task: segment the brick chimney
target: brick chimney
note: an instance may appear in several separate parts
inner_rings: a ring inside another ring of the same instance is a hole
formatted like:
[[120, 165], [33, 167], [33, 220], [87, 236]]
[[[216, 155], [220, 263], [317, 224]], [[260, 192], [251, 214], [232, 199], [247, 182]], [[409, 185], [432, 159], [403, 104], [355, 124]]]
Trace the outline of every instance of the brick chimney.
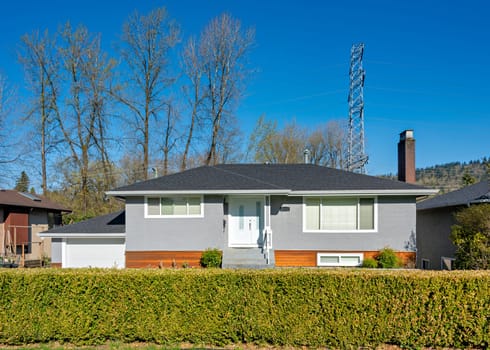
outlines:
[[403, 181], [409, 183], [416, 183], [415, 162], [415, 140], [413, 136], [413, 130], [404, 130], [400, 135], [400, 140], [398, 144], [398, 180]]

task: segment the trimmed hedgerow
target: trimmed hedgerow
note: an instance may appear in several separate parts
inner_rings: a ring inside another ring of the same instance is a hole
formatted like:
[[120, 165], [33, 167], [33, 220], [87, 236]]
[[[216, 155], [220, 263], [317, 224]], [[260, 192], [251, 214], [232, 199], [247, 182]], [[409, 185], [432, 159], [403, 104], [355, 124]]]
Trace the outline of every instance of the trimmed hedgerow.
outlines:
[[46, 343], [51, 341], [94, 345], [108, 341], [131, 342], [139, 341], [170, 345], [185, 342], [196, 344], [221, 345], [237, 343], [268, 344], [274, 346], [303, 346], [337, 348], [355, 348], [389, 343], [409, 347], [430, 347], [487, 348], [490, 342], [490, 272], [449, 272], [304, 269], [300, 270], [234, 271], [213, 269], [159, 270], [34, 270], [0, 271], [0, 344]]

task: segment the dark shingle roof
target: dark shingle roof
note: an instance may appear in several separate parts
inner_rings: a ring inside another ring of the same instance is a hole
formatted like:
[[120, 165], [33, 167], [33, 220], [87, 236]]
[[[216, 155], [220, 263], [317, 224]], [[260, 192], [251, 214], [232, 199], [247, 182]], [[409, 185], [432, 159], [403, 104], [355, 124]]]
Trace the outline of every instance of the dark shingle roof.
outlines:
[[0, 192], [0, 206], [11, 206], [31, 208], [36, 208], [68, 212], [71, 212], [71, 210], [66, 208], [59, 204], [52, 201], [47, 198], [37, 194], [33, 195], [28, 193], [24, 193], [13, 190], [5, 190], [1, 189]]
[[426, 188], [419, 186], [405, 183], [326, 167], [308, 164], [228, 164], [224, 165], [207, 166], [191, 169], [186, 171], [117, 188], [113, 192], [140, 191], [186, 191], [203, 190], [207, 191], [220, 190], [269, 190], [314, 191], [368, 190], [425, 190]]
[[48, 233], [65, 233], [69, 234], [98, 233], [104, 234], [105, 233], [125, 233], [125, 211], [123, 210], [117, 212], [97, 217], [69, 225], [58, 227], [45, 232]]
[[441, 195], [422, 201], [417, 204], [417, 210], [436, 209], [434, 208], [451, 207], [479, 203], [490, 202], [490, 187], [488, 181], [484, 181], [471, 185], [458, 190]]

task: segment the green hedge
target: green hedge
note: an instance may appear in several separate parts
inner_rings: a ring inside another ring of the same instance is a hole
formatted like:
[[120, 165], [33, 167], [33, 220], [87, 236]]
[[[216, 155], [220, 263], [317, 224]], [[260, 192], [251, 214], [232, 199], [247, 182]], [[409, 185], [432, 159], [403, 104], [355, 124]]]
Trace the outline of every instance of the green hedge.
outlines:
[[356, 348], [362, 346], [374, 346], [384, 343], [413, 347], [430, 346], [434, 347], [487, 348], [490, 342], [490, 272], [447, 272], [307, 269], [299, 270], [238, 271], [210, 270], [52, 270], [0, 270], [0, 343], [11, 344], [43, 343], [54, 341], [78, 344], [99, 344], [107, 341], [136, 342], [140, 341], [171, 345], [184, 342], [213, 345], [248, 343], [278, 346], [303, 346], [339, 348]]

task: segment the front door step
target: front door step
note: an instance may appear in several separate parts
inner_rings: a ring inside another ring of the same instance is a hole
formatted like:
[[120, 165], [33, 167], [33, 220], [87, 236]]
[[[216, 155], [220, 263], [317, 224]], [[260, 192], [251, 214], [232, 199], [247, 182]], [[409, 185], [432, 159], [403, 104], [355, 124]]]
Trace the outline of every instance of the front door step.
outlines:
[[[267, 264], [264, 252], [263, 253], [262, 248], [225, 248], [223, 251], [223, 256], [222, 267], [225, 268], [236, 269], [240, 268], [259, 269], [270, 268], [274, 267], [274, 264]], [[272, 257], [274, 252], [271, 252]]]

